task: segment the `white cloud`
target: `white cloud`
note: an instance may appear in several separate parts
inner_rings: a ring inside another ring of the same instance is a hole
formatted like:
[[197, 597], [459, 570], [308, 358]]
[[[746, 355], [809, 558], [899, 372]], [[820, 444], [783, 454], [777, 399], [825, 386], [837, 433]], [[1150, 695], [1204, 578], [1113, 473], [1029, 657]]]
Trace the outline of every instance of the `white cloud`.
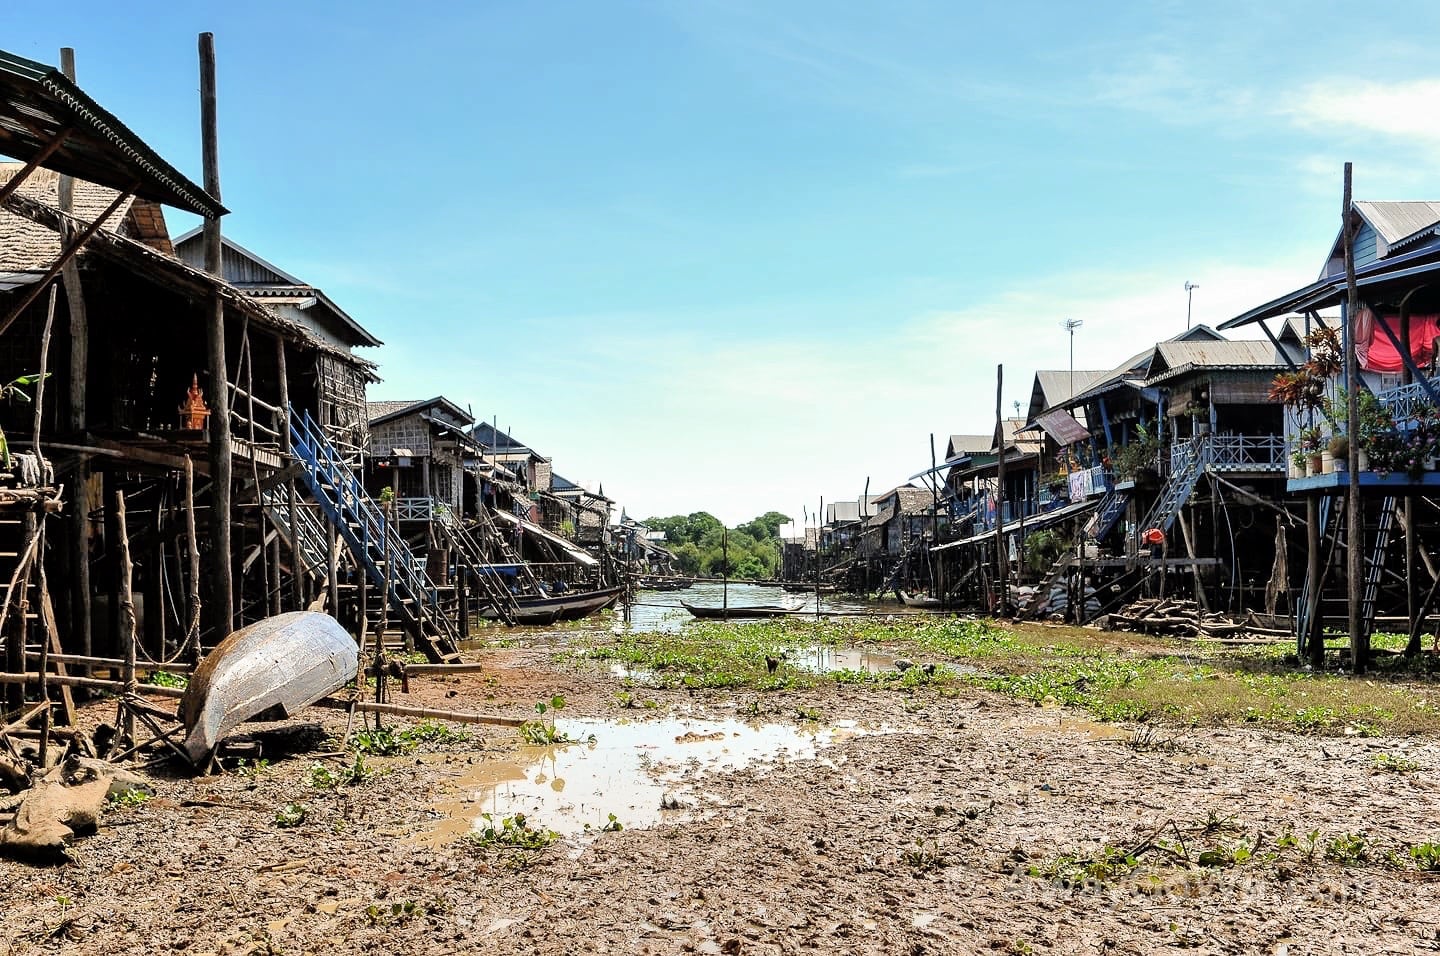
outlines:
[[[776, 508], [799, 519], [803, 508], [814, 512], [819, 500], [855, 499], [869, 477], [871, 493], [883, 491], [929, 465], [929, 433], [933, 432], [940, 456], [950, 432], [987, 432], [993, 423], [996, 363], [1005, 363], [1004, 407], [1008, 415], [1015, 399], [1026, 405], [1035, 369], [1067, 367], [1069, 342], [1059, 322], [1068, 316], [1085, 321], [1075, 339], [1077, 368], [1109, 368], [1156, 341], [1185, 328], [1185, 280], [1200, 283], [1194, 294], [1194, 322], [1214, 324], [1304, 284], [1314, 276], [1314, 249], [1307, 245], [1288, 256], [1242, 267], [1213, 263], [1168, 264], [1139, 272], [1085, 272], [1042, 277], [1013, 292], [953, 309], [895, 318], [878, 315], [863, 330], [820, 339], [735, 333], [727, 315], [696, 316], [688, 331], [664, 335], [612, 332], [567, 345], [593, 374], [567, 383], [563, 406], [537, 400], [514, 410], [517, 435], [554, 458], [557, 471], [604, 477], [606, 493], [623, 499], [634, 517], [710, 509], [730, 524]], [[488, 382], [506, 396], [537, 395], [523, 384], [524, 368], [513, 386], [502, 377]], [[625, 321], [591, 317], [591, 328], [624, 329]], [[788, 316], [778, 311], [772, 325], [783, 330]]]
[[1436, 125], [1436, 104], [1440, 102], [1440, 78], [1430, 77], [1392, 83], [1379, 83], [1342, 78], [1333, 78], [1310, 84], [1300, 89], [1281, 111], [1302, 127], [1322, 131], [1341, 130], [1359, 134], [1376, 133], [1430, 146], [1440, 144], [1440, 125]]

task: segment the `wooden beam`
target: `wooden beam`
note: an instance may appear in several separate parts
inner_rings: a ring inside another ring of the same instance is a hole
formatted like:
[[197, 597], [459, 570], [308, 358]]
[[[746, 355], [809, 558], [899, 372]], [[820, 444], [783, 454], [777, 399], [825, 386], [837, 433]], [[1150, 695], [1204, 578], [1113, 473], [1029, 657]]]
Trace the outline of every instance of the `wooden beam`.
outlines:
[[33, 173], [37, 168], [41, 167], [68, 138], [73, 131], [73, 125], [63, 126], [10, 180], [0, 186], [0, 203], [14, 193]]

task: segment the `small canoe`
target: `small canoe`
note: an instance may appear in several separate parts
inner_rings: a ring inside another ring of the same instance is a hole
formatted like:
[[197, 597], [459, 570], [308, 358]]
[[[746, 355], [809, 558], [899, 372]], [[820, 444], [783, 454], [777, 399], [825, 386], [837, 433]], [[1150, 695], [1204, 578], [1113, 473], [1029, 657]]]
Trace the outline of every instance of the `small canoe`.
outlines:
[[715, 619], [774, 618], [798, 612], [798, 608], [775, 606], [732, 606], [726, 607], [693, 605], [682, 601], [681, 605], [696, 618]]
[[185, 730], [183, 749], [197, 766], [207, 759], [221, 739], [246, 720], [277, 707], [286, 717], [339, 689], [355, 678], [358, 670], [358, 649], [355, 639], [330, 615], [302, 610], [267, 618], [231, 633], [199, 663], [181, 699], [179, 711]]
[[941, 599], [935, 596], [911, 594], [903, 590], [898, 590], [899, 595], [903, 604], [910, 607], [923, 608], [939, 608], [942, 604]]

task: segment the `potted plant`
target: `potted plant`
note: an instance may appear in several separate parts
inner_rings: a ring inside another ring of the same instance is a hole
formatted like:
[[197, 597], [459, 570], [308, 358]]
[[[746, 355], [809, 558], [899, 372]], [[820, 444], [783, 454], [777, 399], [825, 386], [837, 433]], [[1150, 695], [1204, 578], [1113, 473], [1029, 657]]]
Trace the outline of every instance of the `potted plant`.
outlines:
[[1344, 471], [1348, 470], [1349, 440], [1345, 434], [1335, 434], [1330, 437], [1327, 446], [1327, 450], [1331, 460], [1331, 471]]
[[1298, 461], [1304, 464], [1307, 475], [1317, 475], [1323, 473], [1322, 433], [1319, 425], [1311, 425], [1300, 429], [1295, 435], [1295, 450], [1294, 455], [1298, 457]]

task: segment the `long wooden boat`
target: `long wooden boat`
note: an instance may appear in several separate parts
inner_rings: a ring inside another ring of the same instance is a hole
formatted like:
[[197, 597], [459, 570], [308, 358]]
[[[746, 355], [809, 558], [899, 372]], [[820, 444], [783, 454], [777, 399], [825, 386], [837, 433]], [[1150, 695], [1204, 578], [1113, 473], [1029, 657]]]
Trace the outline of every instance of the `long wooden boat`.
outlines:
[[695, 617], [708, 619], [747, 618], [766, 618], [779, 617], [798, 612], [798, 608], [771, 605], [757, 606], [733, 606], [726, 607], [693, 605], [682, 601], [681, 605]]
[[903, 604], [910, 607], [923, 608], [938, 608], [942, 606], [942, 600], [938, 597], [927, 595], [915, 595], [901, 589], [897, 590]]
[[[544, 625], [560, 621], [577, 620], [613, 606], [620, 598], [623, 589], [617, 586], [590, 591], [565, 593], [547, 596], [516, 596], [518, 608], [513, 615], [516, 624], [527, 625]], [[492, 618], [496, 616], [493, 608], [482, 612], [482, 616]]]
[[[783, 589], [789, 593], [812, 594], [816, 593], [817, 589], [813, 583], [808, 584], [801, 582], [787, 582], [782, 584]], [[823, 584], [818, 588], [820, 594], [835, 594], [840, 592], [840, 585], [830, 584]]]
[[300, 610], [267, 618], [231, 633], [201, 661], [194, 672], [181, 699], [179, 711], [186, 732], [182, 747], [197, 766], [207, 759], [221, 739], [245, 721], [275, 707], [286, 717], [340, 688], [355, 678], [359, 666], [357, 641], [330, 615]]

